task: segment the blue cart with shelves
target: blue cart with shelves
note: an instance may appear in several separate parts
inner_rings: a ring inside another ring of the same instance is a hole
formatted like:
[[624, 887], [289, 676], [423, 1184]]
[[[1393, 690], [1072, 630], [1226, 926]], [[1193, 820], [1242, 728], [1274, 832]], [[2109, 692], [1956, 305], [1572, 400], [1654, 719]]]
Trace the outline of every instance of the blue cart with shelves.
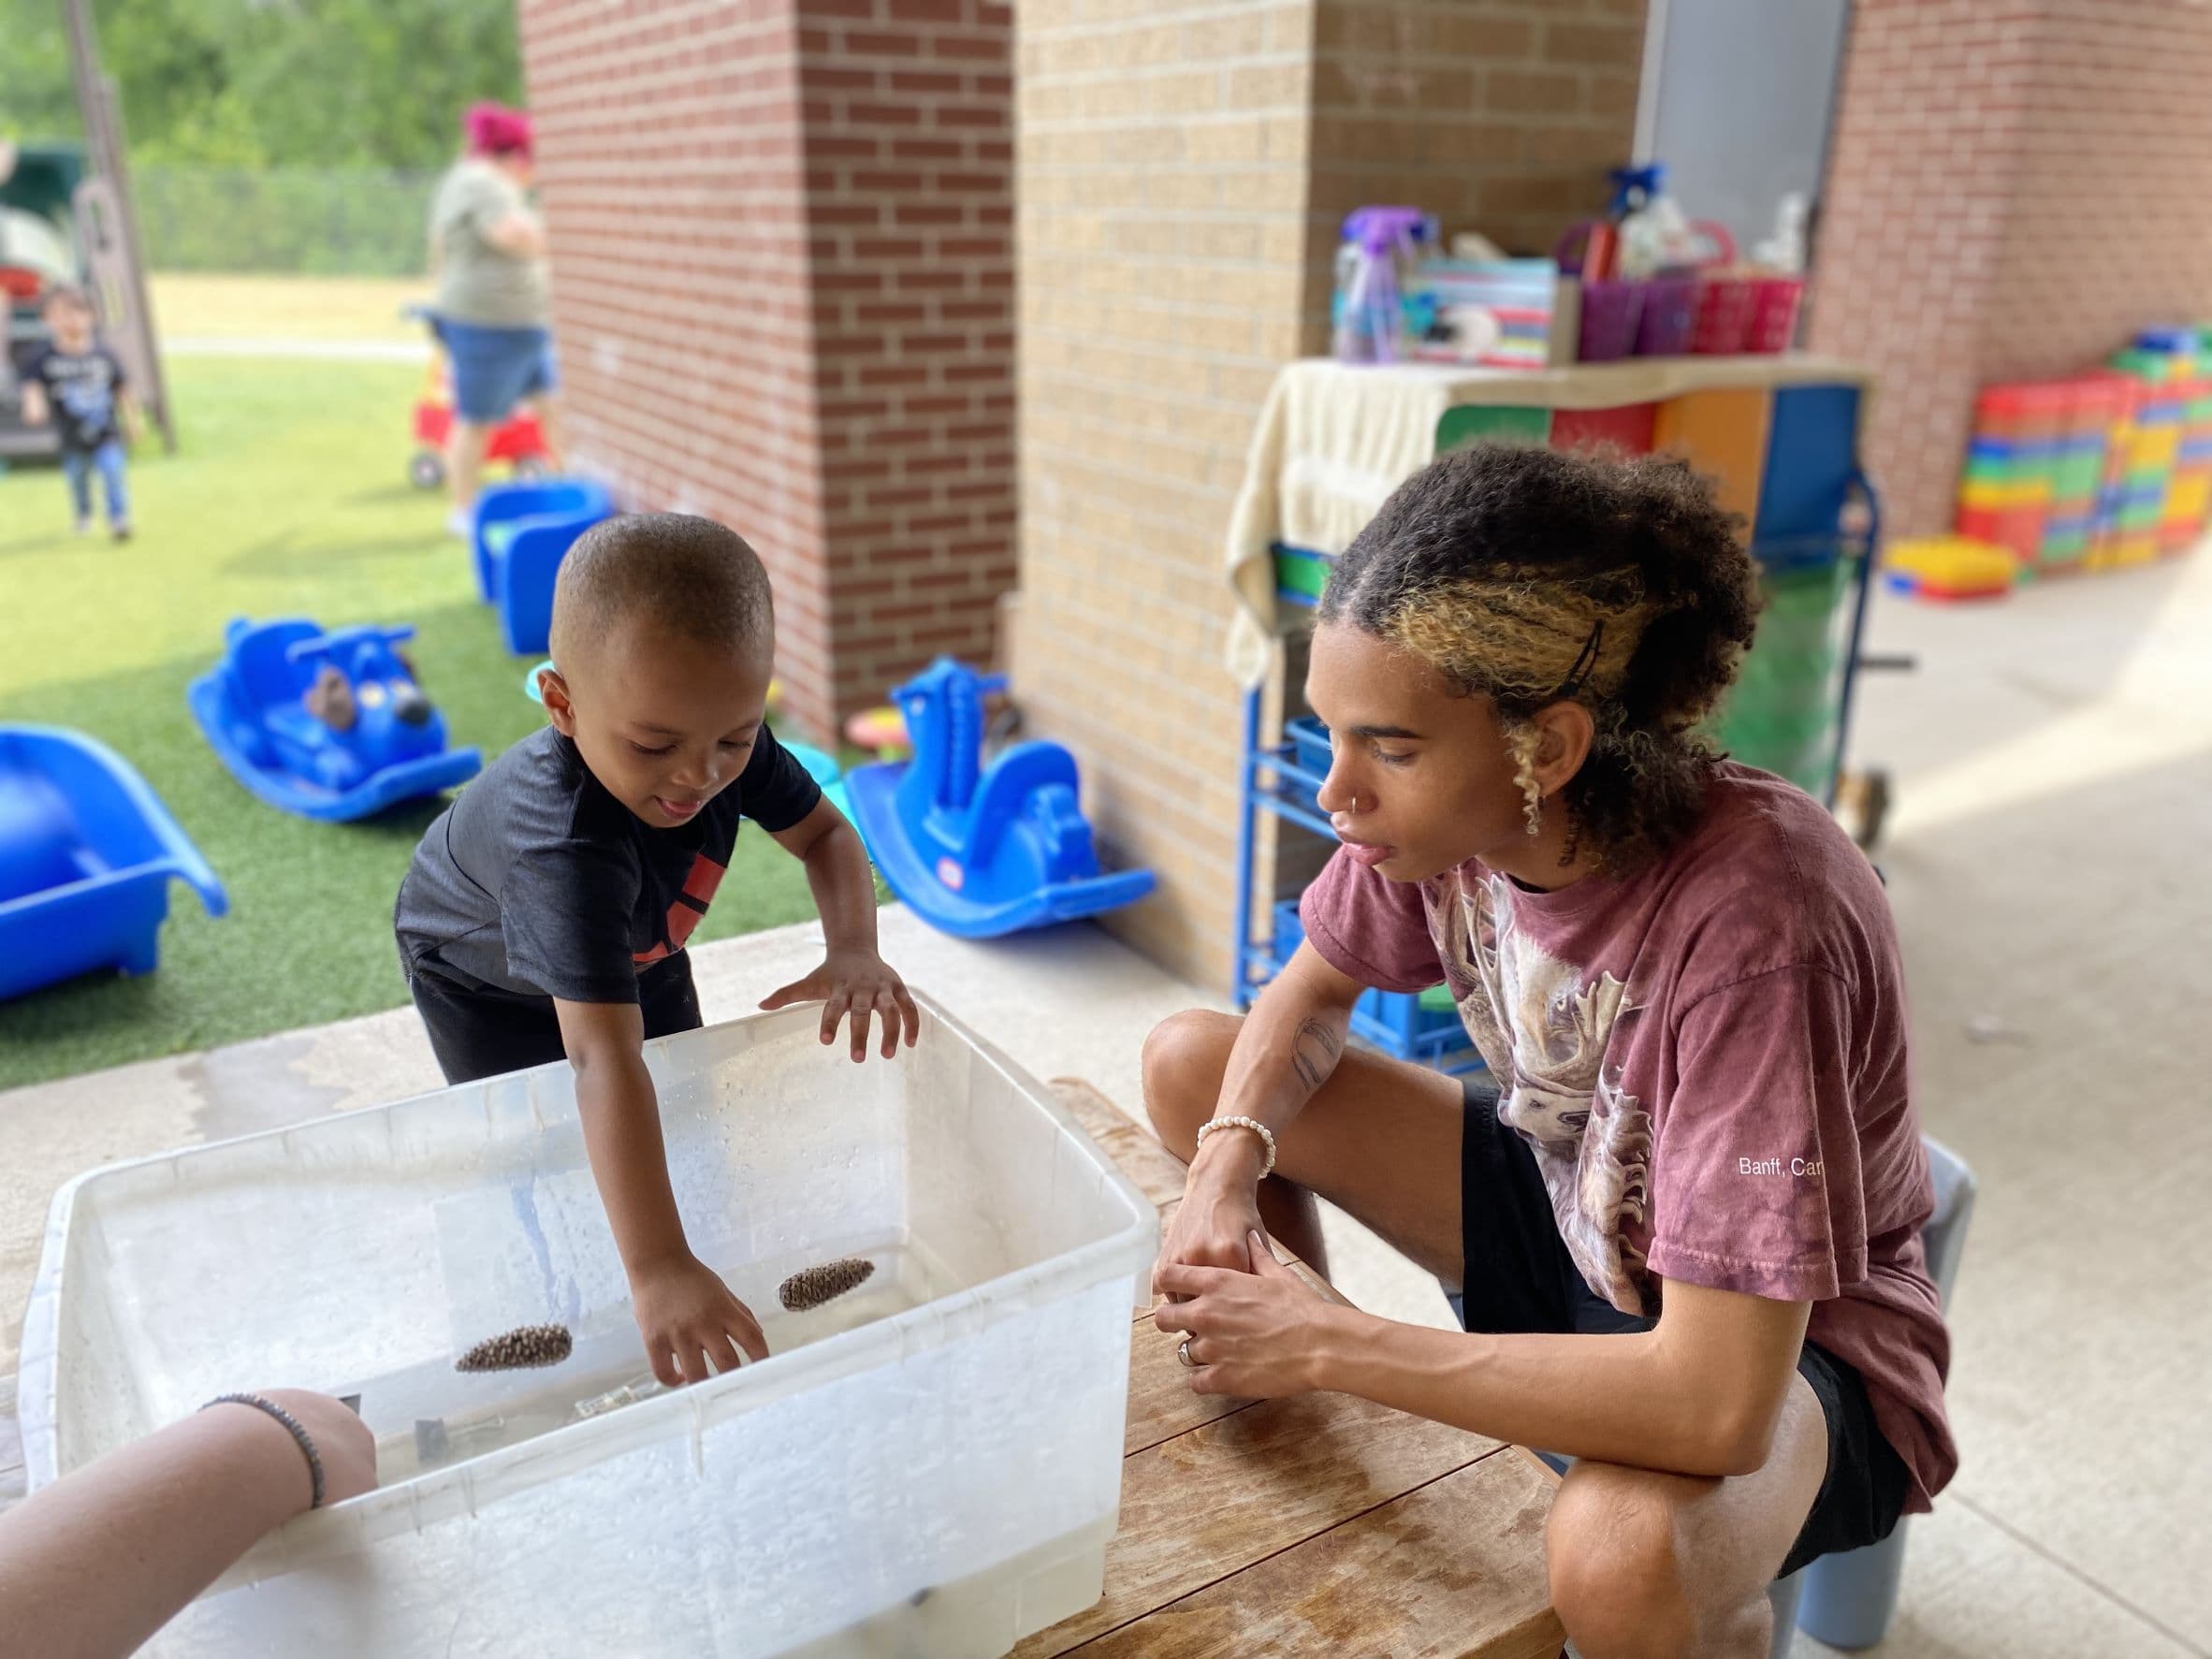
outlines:
[[[1436, 422], [1434, 454], [1481, 438], [1681, 454], [1716, 480], [1721, 502], [1742, 516], [1767, 595], [1758, 637], [1712, 730], [1723, 749], [1833, 802], [1841, 771], [1878, 534], [1878, 503], [1855, 459], [1863, 379], [1817, 362], [1768, 358], [1773, 370], [1726, 359], [1671, 368], [1660, 378], [1614, 366], [1557, 371], [1539, 376], [1477, 377], [1452, 386], [1457, 399]], [[1309, 626], [1334, 559], [1331, 550], [1274, 545], [1272, 670], [1244, 691], [1235, 919], [1235, 1002], [1244, 1009], [1282, 968], [1302, 938], [1296, 899], [1280, 891], [1258, 894], [1260, 823], [1269, 817], [1301, 834], [1335, 838], [1317, 798], [1330, 762], [1327, 732], [1300, 710], [1284, 648]], [[1352, 1035], [1390, 1055], [1456, 1073], [1480, 1068], [1447, 992], [1442, 987], [1418, 996], [1368, 991], [1354, 1011]], [[1408, 395], [1435, 397], [1434, 376], [1406, 376]], [[1281, 677], [1282, 715], [1269, 718], [1268, 679]]]

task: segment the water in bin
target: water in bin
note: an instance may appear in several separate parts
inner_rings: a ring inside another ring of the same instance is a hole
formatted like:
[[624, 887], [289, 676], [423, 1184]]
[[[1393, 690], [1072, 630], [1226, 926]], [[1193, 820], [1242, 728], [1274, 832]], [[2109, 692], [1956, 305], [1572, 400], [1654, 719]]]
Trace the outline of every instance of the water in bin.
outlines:
[[[1132, 1308], [1157, 1242], [1157, 1213], [1042, 1088], [924, 1000], [922, 1041], [894, 1061], [856, 1066], [816, 1041], [817, 1011], [786, 1010], [648, 1043], [675, 1192], [693, 1249], [761, 1318], [772, 1358], [691, 1389], [654, 1387], [583, 1149], [570, 1070], [560, 1065], [91, 1172], [58, 1195], [24, 1329], [21, 1393], [25, 1468], [34, 1489], [254, 1376], [355, 1394], [380, 1447], [380, 1488], [278, 1530], [163, 1634], [157, 1653], [187, 1659], [276, 1652], [418, 1659], [451, 1653], [637, 1651], [628, 1637], [649, 1626], [658, 1651], [717, 1652], [733, 1628], [760, 1654], [994, 1653], [1098, 1598], [1119, 1496]], [[574, 1333], [571, 1358], [546, 1370], [461, 1375], [455, 1357], [485, 1337], [549, 1320]], [[866, 1284], [809, 1312], [785, 1312], [776, 1289], [793, 1272], [849, 1256], [875, 1264]], [[240, 1295], [238, 1262], [264, 1264]]]

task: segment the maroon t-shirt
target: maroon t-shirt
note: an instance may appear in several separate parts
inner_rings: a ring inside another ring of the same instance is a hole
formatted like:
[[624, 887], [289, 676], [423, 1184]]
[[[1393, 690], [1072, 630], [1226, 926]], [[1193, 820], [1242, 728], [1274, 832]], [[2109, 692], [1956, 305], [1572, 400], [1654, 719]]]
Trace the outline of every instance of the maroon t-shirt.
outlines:
[[1301, 905], [1306, 936], [1330, 963], [1364, 984], [1410, 993], [1445, 981], [1502, 1091], [1499, 1116], [1533, 1146], [1566, 1246], [1593, 1289], [1623, 1312], [1655, 1315], [1664, 1279], [1812, 1304], [1808, 1336], [1860, 1372], [1879, 1424], [1914, 1477], [1907, 1507], [1923, 1510], [1957, 1468], [1942, 1395], [1949, 1345], [1918, 1234], [1934, 1197], [1908, 1086], [1904, 999], [1897, 942], [1883, 888], [1864, 857], [1821, 806], [1783, 780], [1728, 763], [1716, 767], [1699, 821], [1684, 841], [1625, 880], [1593, 876], [1551, 894], [1528, 890], [1475, 860], [1427, 882], [1393, 883], [1339, 853]]

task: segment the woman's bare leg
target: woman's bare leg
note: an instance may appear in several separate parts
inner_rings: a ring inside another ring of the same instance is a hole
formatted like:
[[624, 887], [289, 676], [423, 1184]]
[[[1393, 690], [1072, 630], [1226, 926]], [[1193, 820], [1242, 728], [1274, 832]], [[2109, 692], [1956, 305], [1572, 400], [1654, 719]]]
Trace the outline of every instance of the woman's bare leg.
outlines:
[[[1270, 1233], [1324, 1276], [1326, 1268], [1315, 1194], [1346, 1211], [1423, 1268], [1456, 1289], [1463, 1273], [1461, 1198], [1463, 1092], [1458, 1082], [1430, 1070], [1349, 1049], [1278, 1143], [1276, 1172], [1259, 1186], [1259, 1210]], [[1229, 1055], [1244, 1022], [1231, 1016], [1192, 1010], [1171, 1017], [1151, 1032], [1142, 1054], [1146, 1110], [1164, 1142], [1187, 1161], [1194, 1154], [1198, 1128], [1220, 1110], [1219, 1094]]]
[[491, 431], [490, 425], [462, 420], [457, 416], [450, 425], [446, 457], [449, 482], [455, 512], [464, 515], [473, 511], [481, 489], [484, 464]]

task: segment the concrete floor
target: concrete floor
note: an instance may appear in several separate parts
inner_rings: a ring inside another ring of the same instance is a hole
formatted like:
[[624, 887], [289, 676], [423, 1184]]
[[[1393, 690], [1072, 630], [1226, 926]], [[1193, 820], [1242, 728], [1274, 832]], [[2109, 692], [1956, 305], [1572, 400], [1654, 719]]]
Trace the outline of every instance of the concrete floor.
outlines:
[[[1934, 1516], [1914, 1521], [1901, 1611], [1882, 1653], [1908, 1659], [1980, 1655], [2212, 1655], [2212, 1448], [2204, 1433], [2212, 1313], [2162, 1276], [2201, 1220], [2212, 1141], [2202, 1081], [2212, 1069], [2212, 881], [2200, 867], [2212, 830], [2212, 559], [2031, 589], [2005, 606], [1937, 610], [1878, 601], [1871, 645], [1918, 656], [1917, 671], [1865, 681], [1854, 752], [1892, 771], [1899, 799], [1882, 856], [1908, 960], [1925, 1125], [1965, 1155], [1983, 1185], [1957, 1300], [1952, 1407], [1966, 1463]], [[433, 1087], [439, 1080], [411, 1010], [0, 1095], [0, 1377], [13, 1370], [17, 1325], [52, 1187], [100, 1162], [276, 1125]], [[886, 951], [905, 972], [1040, 1076], [1079, 1075], [1134, 1110], [1142, 1035], [1165, 1012], [1208, 999], [1087, 928], [982, 948], [939, 939], [900, 911], [885, 913]], [[697, 966], [708, 1018], [730, 1018], [812, 962], [813, 935], [799, 927], [703, 948]], [[1338, 1217], [1332, 1263], [1345, 1292], [1377, 1312], [1442, 1324], [1442, 1300], [1408, 1265]]]

